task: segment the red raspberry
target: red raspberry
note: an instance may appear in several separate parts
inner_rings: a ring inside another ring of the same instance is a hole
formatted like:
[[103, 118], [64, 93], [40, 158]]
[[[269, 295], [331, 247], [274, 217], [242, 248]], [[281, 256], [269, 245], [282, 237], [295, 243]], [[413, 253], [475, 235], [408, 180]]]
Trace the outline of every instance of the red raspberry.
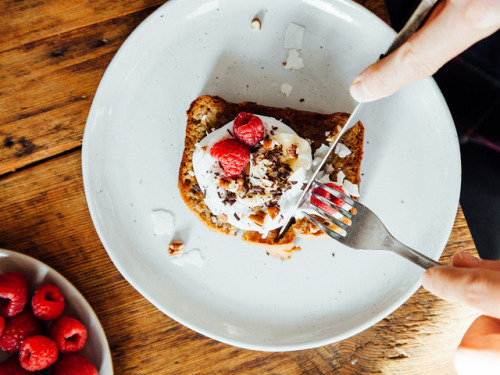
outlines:
[[21, 314], [7, 320], [5, 326], [3, 333], [0, 337], [0, 349], [1, 349], [9, 353], [14, 353], [18, 351], [23, 340], [31, 336], [36, 335], [41, 333], [42, 327], [41, 323], [29, 310], [25, 309]]
[[[324, 197], [333, 203], [340, 207], [344, 207], [345, 203], [328, 192], [321, 187], [317, 187], [312, 191]], [[336, 212], [335, 210], [326, 204], [321, 201], [313, 195], [311, 195], [311, 203], [316, 206], [322, 209], [328, 213], [332, 215]], [[326, 185], [340, 192], [346, 194], [341, 187], [335, 184], [331, 183], [327, 183]]]
[[60, 352], [65, 354], [80, 351], [83, 347], [87, 338], [87, 331], [84, 325], [74, 318], [66, 316], [62, 316], [50, 327], [50, 336], [55, 342]]
[[53, 367], [52, 375], [72, 375], [76, 374], [81, 375], [97, 375], [98, 373], [97, 369], [94, 366], [87, 358], [78, 354], [74, 353], [72, 354], [64, 355], [60, 355], [58, 360]]
[[210, 150], [210, 155], [214, 158], [219, 161], [227, 177], [233, 177], [242, 173], [250, 158], [250, 152], [246, 146], [233, 139], [224, 139], [214, 144]]
[[264, 126], [262, 120], [258, 117], [250, 113], [240, 112], [234, 121], [233, 129], [234, 135], [239, 141], [250, 147], [253, 147], [264, 138]]
[[57, 319], [63, 312], [65, 304], [64, 298], [61, 292], [57, 286], [53, 284], [44, 284], [37, 289], [32, 298], [32, 309], [35, 316], [41, 320], [48, 321]]
[[48, 337], [40, 335], [37, 335], [26, 338], [21, 345], [19, 355], [19, 362], [23, 368], [29, 371], [36, 371], [45, 369], [56, 362], [58, 354], [56, 344]]
[[5, 318], [1, 317], [0, 318], [0, 336], [1, 336], [5, 327]]
[[33, 373], [29, 372], [22, 368], [17, 356], [12, 356], [8, 358], [4, 361], [5, 362], [0, 363], [0, 375], [29, 375]]
[[20, 313], [23, 309], [28, 299], [28, 282], [25, 276], [18, 272], [8, 272], [0, 275], [0, 315], [4, 317], [12, 317]]

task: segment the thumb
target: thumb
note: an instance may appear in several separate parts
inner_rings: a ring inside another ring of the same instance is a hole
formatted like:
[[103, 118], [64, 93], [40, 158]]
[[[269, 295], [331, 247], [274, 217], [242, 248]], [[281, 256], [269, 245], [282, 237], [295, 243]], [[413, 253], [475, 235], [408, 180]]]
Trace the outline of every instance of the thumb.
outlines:
[[457, 349], [454, 361], [458, 375], [497, 374], [500, 367], [500, 321], [494, 318], [482, 315], [475, 320], [465, 334]]
[[472, 268], [462, 268], [447, 266], [430, 268], [424, 273], [422, 281], [424, 288], [438, 296], [449, 301], [461, 303], [478, 310], [487, 315], [500, 319], [500, 272], [488, 269]]

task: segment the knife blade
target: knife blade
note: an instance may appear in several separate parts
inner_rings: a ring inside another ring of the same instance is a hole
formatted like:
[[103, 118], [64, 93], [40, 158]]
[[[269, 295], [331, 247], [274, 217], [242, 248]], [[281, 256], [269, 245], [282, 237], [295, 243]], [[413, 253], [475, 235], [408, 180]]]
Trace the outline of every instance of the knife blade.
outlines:
[[[284, 223], [275, 239], [275, 242], [279, 241], [291, 225], [291, 221], [296, 212], [303, 203], [315, 179], [323, 167], [326, 161], [333, 151], [342, 135], [350, 128], [358, 122], [357, 117], [360, 113], [360, 109], [368, 103], [358, 103], [352, 112], [346, 123], [335, 139], [331, 144], [326, 154], [321, 161], [308, 181], [292, 210], [284, 218]], [[439, 0], [421, 0], [418, 6], [404, 26], [395, 38], [385, 53], [380, 56], [381, 59], [393, 52], [410, 38], [419, 28], [422, 23], [426, 20], [428, 15]]]
[[304, 202], [307, 194], [316, 177], [322, 169], [324, 165], [339, 141], [341, 137], [346, 131], [352, 127], [359, 121], [360, 108], [367, 104], [363, 103], [358, 103], [339, 133], [337, 134], [335, 139], [331, 143], [329, 148], [327, 152], [319, 164], [314, 171], [311, 177], [308, 181], [297, 201], [297, 202], [293, 208], [285, 218], [285, 224], [281, 229], [277, 237], [276, 236], [276, 241], [279, 240], [289, 227], [291, 224], [291, 220], [297, 210]]

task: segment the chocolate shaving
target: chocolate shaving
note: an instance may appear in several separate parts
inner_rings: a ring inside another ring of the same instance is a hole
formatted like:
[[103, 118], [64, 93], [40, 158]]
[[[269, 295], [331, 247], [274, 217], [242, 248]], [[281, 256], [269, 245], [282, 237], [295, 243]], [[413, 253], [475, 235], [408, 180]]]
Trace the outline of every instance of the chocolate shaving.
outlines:
[[236, 197], [234, 193], [230, 192], [227, 192], [226, 198], [223, 200], [223, 204], [228, 204], [232, 206], [236, 201]]

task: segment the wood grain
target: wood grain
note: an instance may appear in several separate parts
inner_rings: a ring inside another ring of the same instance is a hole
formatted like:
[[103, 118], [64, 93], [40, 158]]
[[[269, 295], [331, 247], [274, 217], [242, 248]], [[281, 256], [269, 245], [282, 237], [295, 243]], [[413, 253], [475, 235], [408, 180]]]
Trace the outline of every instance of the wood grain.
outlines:
[[29, 164], [81, 146], [82, 138], [86, 119], [93, 97], [104, 71], [119, 47], [130, 33], [153, 9], [148, 9], [114, 19], [84, 27], [45, 39], [34, 41], [0, 53], [2, 69], [0, 96], [0, 107], [4, 109], [0, 114], [0, 174], [10, 172]]
[[[116, 374], [324, 374], [453, 374], [452, 354], [467, 326], [478, 314], [465, 308], [445, 302], [421, 289], [394, 313], [369, 329], [344, 341], [319, 348], [295, 352], [267, 353], [239, 349], [214, 341], [184, 327], [163, 314], [138, 293], [121, 275], [111, 262], [94, 229], [86, 206], [80, 164], [82, 136], [90, 104], [105, 69], [120, 46], [133, 29], [163, 2], [156, 0], [95, 1], [45, 0], [7, 0], [0, 3], [0, 110], [0, 246], [32, 256], [57, 269], [78, 288], [94, 308], [106, 332], [111, 349]], [[460, 208], [451, 236], [441, 261], [448, 262], [454, 251], [461, 250], [475, 254], [475, 248], [463, 214]], [[388, 23], [389, 19], [383, 0], [357, 0]]]
[[0, 26], [0, 51], [10, 50], [25, 44], [63, 34], [69, 31], [115, 19], [149, 8], [151, 10], [164, 3], [164, 0], [134, 0], [82, 1], [60, 0], [45, 1], [35, 0], [26, 1], [12, 0], [0, 1], [0, 12], [2, 19]]

